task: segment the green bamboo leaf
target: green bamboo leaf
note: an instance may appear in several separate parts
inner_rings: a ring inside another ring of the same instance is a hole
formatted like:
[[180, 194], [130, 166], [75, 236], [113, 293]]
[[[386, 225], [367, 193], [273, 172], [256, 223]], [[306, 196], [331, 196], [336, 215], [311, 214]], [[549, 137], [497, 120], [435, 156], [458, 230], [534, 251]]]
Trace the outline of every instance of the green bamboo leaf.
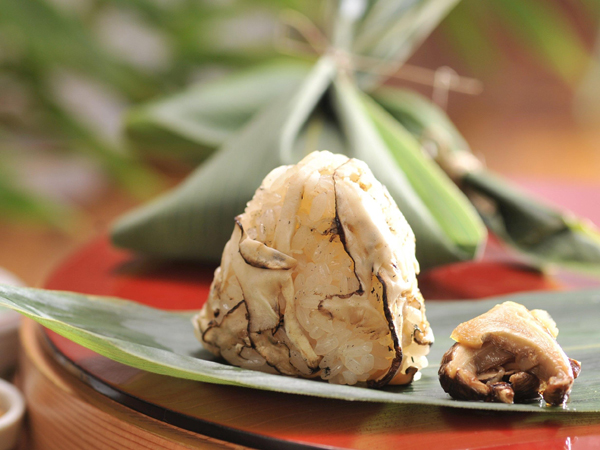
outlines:
[[241, 72], [217, 81], [205, 83], [188, 89], [174, 96], [134, 108], [129, 114], [126, 126], [126, 131], [131, 141], [141, 153], [173, 158], [179, 158], [199, 162], [206, 158], [212, 151], [245, 125], [256, 112], [299, 85], [308, 72], [309, 67], [299, 62], [280, 61], [267, 63], [255, 68]]
[[463, 1], [448, 15], [439, 28], [445, 39], [441, 39], [444, 49], [454, 50], [466, 64], [470, 72], [477, 74], [491, 74], [505, 64], [506, 55], [493, 40], [490, 30], [491, 23], [496, 19], [490, 13], [486, 3], [475, 1]]
[[33, 64], [31, 68], [15, 70], [22, 84], [28, 88], [28, 94], [35, 98], [35, 102], [40, 114], [34, 130], [28, 130], [27, 133], [34, 135], [40, 132], [51, 136], [51, 140], [60, 141], [67, 149], [81, 153], [86, 153], [98, 161], [127, 191], [140, 198], [146, 198], [160, 189], [163, 182], [162, 177], [138, 161], [121, 145], [109, 141], [77, 116], [77, 114], [70, 111], [54, 96], [48, 87], [46, 78], [48, 74], [43, 65]]
[[404, 1], [384, 0], [374, 2], [362, 22], [355, 39], [354, 50], [362, 54], [368, 54], [372, 56], [394, 60], [391, 56], [398, 53], [402, 54], [401, 61], [422, 42], [460, 0], [418, 0]]
[[48, 99], [46, 105], [53, 112], [52, 121], [61, 127], [63, 133], [72, 139], [71, 146], [76, 147], [80, 153], [86, 153], [96, 158], [109, 174], [113, 176], [128, 192], [139, 198], [147, 198], [160, 190], [164, 183], [163, 179], [159, 174], [131, 156], [126, 150], [119, 146], [108, 142], [68, 112], [63, 109], [52, 100]]
[[303, 82], [299, 89], [280, 98], [254, 117], [244, 129], [225, 142], [224, 146], [194, 172], [180, 187], [151, 203], [127, 215], [118, 222], [113, 230], [113, 240], [116, 245], [159, 256], [182, 259], [197, 259], [216, 262], [220, 260], [223, 248], [231, 233], [234, 217], [241, 213], [264, 177], [273, 169], [281, 165], [295, 163], [305, 156], [307, 149], [298, 142], [303, 142], [301, 136], [309, 130], [310, 119], [330, 84], [336, 70], [334, 60], [324, 57]]
[[466, 188], [473, 191], [487, 199], [494, 207], [482, 211], [482, 217], [490, 229], [504, 241], [517, 250], [525, 254], [534, 265], [544, 266], [550, 263], [557, 264], [567, 268], [600, 276], [600, 231], [590, 222], [554, 208], [527, 194], [501, 178], [487, 171], [468, 173], [463, 179]]
[[451, 241], [467, 254], [469, 259], [475, 258], [484, 245], [486, 238], [486, 230], [474, 207], [458, 188], [447, 176], [431, 159], [424, 155], [419, 142], [397, 121], [379, 105], [365, 95], [364, 102], [370, 115], [382, 138], [393, 156], [417, 194], [426, 205], [438, 224]]
[[9, 44], [14, 45], [23, 53], [21, 65], [44, 76], [52, 69], [60, 66], [86, 73], [111, 85], [116, 87], [130, 98], [140, 99], [156, 93], [158, 81], [147, 75], [119, 61], [104, 50], [88, 29], [76, 18], [63, 13], [49, 2], [41, 0], [4, 0], [1, 5], [0, 28], [9, 39]]
[[[98, 353], [121, 363], [159, 374], [211, 383], [226, 384], [287, 393], [356, 401], [434, 405], [469, 409], [567, 414], [591, 412], [600, 412], [600, 381], [597, 375], [600, 367], [597, 355], [600, 348], [600, 332], [597, 326], [597, 312], [600, 301], [600, 290], [589, 291], [525, 294], [479, 301], [428, 302], [427, 315], [436, 336], [436, 342], [428, 357], [431, 365], [423, 370], [421, 379], [408, 386], [391, 386], [378, 390], [355, 386], [334, 385], [322, 382], [261, 373], [228, 365], [203, 349], [195, 338], [191, 321], [192, 313], [169, 312], [114, 298], [88, 296], [72, 293], [5, 286], [0, 286], [0, 305], [15, 310], [60, 334]], [[527, 404], [509, 404], [459, 401], [450, 399], [443, 391], [438, 381], [437, 368], [443, 354], [453, 343], [449, 337], [455, 326], [488, 310], [494, 305], [505, 300], [517, 301], [530, 309], [545, 308], [557, 321], [560, 331], [559, 342], [569, 356], [582, 362], [582, 372], [574, 385], [570, 400], [564, 408], [543, 406], [538, 402]]]
[[[460, 183], [467, 192], [486, 200], [473, 202], [487, 226], [504, 241], [528, 257], [531, 263], [538, 265], [553, 263], [575, 270], [600, 274], [600, 232], [591, 223], [544, 203], [483, 168], [463, 174]], [[421, 141], [433, 141], [439, 149], [445, 149], [444, 157], [451, 161], [455, 158], [461, 158], [461, 154], [470, 153], [469, 146], [443, 111], [424, 98], [415, 93], [403, 90], [386, 89], [381, 89], [374, 94], [376, 100], [404, 125]]]
[[[457, 245], [444, 230], [415, 188], [410, 182], [408, 174], [398, 169], [398, 165], [386, 143], [386, 139], [382, 137], [363, 106], [363, 99], [355, 86], [350, 80], [338, 79], [334, 85], [334, 103], [340, 121], [348, 140], [347, 155], [365, 161], [379, 181], [385, 185], [415, 233], [417, 258], [422, 268], [428, 268], [438, 265], [472, 257], [475, 252], [472, 247], [469, 254]], [[437, 189], [439, 183], [429, 186], [431, 196], [442, 195]], [[394, 140], [393, 144], [397, 147], [398, 142]], [[389, 135], [385, 136], [391, 140]]]
[[[223, 2], [205, 2], [189, 1], [161, 4], [144, 0], [110, 0], [112, 4], [122, 7], [125, 11], [132, 10], [144, 20], [148, 25], [161, 31], [168, 39], [174, 55], [172, 64], [167, 73], [161, 74], [161, 79], [167, 78], [175, 79], [178, 85], [188, 79], [190, 74], [196, 71], [199, 65], [220, 63], [228, 66], [241, 67], [251, 64], [259, 64], [268, 59], [278, 56], [267, 31], [269, 26], [274, 26], [277, 20], [276, 14], [285, 8], [303, 10], [308, 14], [318, 11], [319, 3], [314, 0], [310, 2], [262, 0], [256, 0], [231, 4]], [[236, 24], [248, 22], [249, 39], [244, 39], [244, 34], [238, 32]]]
[[403, 125], [413, 135], [422, 142], [435, 136], [441, 135], [444, 139], [444, 144], [453, 151], [471, 151], [468, 144], [446, 114], [429, 100], [415, 92], [405, 89], [386, 87], [381, 87], [371, 94], [374, 100], [378, 103]]

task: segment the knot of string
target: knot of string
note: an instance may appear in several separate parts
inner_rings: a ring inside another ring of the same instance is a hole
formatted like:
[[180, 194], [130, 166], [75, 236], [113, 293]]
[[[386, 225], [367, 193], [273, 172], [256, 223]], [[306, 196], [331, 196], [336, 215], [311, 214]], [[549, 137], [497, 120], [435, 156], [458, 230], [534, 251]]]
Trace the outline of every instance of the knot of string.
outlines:
[[[349, 73], [356, 72], [375, 74], [382, 78], [382, 83], [391, 78], [399, 79], [432, 87], [432, 101], [446, 111], [450, 91], [471, 95], [479, 95], [484, 87], [479, 80], [458, 75], [451, 67], [443, 66], [435, 70], [403, 63], [384, 61], [380, 59], [352, 53], [335, 47], [315, 24], [306, 16], [294, 10], [286, 10], [281, 13], [274, 37], [275, 48], [281, 53], [297, 57], [309, 57], [327, 55], [333, 58], [340, 69]], [[467, 149], [450, 149], [451, 138], [446, 130], [433, 126], [424, 130], [421, 136], [421, 142], [424, 151], [435, 160], [454, 181], [459, 182], [467, 173], [483, 170], [484, 164]]]
[[334, 47], [318, 27], [306, 16], [298, 11], [286, 10], [281, 13], [274, 35], [274, 46], [280, 53], [300, 57], [327, 55], [331, 56], [342, 70], [352, 72], [359, 72], [379, 75], [383, 81], [393, 78], [433, 87], [432, 100], [445, 111], [448, 103], [448, 95], [450, 91], [471, 95], [477, 95], [481, 93], [483, 88], [482, 83], [476, 79], [458, 75], [453, 69], [447, 66], [443, 66], [435, 70], [403, 63], [392, 62], [353, 53]]

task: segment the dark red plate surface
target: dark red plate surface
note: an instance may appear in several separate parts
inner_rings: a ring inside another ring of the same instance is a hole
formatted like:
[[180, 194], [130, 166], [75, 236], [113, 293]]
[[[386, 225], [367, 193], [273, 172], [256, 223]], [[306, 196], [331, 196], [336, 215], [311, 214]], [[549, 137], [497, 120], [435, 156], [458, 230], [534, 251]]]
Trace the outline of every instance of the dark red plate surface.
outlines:
[[[579, 415], [567, 417], [518, 413], [506, 414], [456, 410], [436, 407], [372, 404], [327, 400], [187, 381], [140, 371], [109, 360], [48, 331], [56, 358], [70, 370], [75, 372], [99, 392], [143, 413], [181, 427], [207, 435], [254, 447], [267, 448], [297, 447], [307, 445], [361, 448], [395, 448], [406, 445], [426, 445], [431, 448], [477, 448], [495, 446], [509, 446], [517, 448], [566, 448], [570, 445], [600, 445], [600, 415]], [[199, 309], [207, 297], [213, 268], [191, 264], [162, 264], [133, 257], [127, 253], [113, 249], [103, 237], [90, 244], [74, 255], [55, 271], [45, 287], [53, 289], [64, 289], [93, 294], [116, 296], [167, 309]], [[511, 290], [553, 289], [558, 286], [552, 280], [512, 263], [493, 261], [465, 263], [447, 267], [427, 274], [422, 280], [423, 290], [431, 295], [455, 290], [466, 297], [487, 296], [507, 291], [507, 279]], [[470, 280], [466, 286], [456, 280]]]
[[[526, 449], [600, 448], [600, 414], [561, 415], [522, 413], [501, 413], [458, 410], [440, 407], [347, 402], [201, 383], [148, 373], [116, 363], [48, 331], [49, 343], [55, 357], [69, 370], [74, 372], [99, 392], [131, 408], [168, 423], [213, 437], [258, 448], [294, 448], [308, 446], [329, 446], [368, 449], [427, 448], [521, 448]], [[57, 268], [46, 284], [47, 288], [121, 297], [159, 308], [184, 310], [199, 309], [206, 299], [214, 268], [195, 264], [168, 264], [139, 258], [111, 247], [105, 237], [87, 245]], [[509, 260], [495, 245], [491, 245], [483, 262], [457, 264], [433, 271], [419, 278], [426, 300], [450, 298], [478, 298], [525, 290], [544, 290], [564, 288], [567, 283], [588, 284], [588, 280], [562, 278], [560, 283]]]

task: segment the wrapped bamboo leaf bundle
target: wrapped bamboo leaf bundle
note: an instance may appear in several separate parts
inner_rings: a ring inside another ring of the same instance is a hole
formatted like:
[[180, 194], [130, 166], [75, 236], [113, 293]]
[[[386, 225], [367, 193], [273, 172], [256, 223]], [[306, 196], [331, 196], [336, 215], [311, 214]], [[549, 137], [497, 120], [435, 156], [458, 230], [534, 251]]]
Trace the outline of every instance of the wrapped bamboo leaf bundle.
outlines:
[[[387, 188], [412, 227], [417, 238], [417, 254], [423, 270], [445, 263], [476, 258], [486, 241], [485, 224], [504, 241], [527, 257], [529, 262], [539, 266], [553, 263], [579, 270], [598, 273], [600, 265], [600, 234], [585, 221], [546, 205], [486, 170], [470, 151], [467, 143], [440, 109], [411, 91], [379, 86], [386, 64], [400, 65], [454, 5], [455, 0], [422, 0], [408, 3], [399, 1], [343, 1], [334, 19], [325, 28], [330, 41], [326, 50], [311, 69], [295, 63], [268, 63], [250, 71], [196, 88], [132, 112], [127, 133], [148, 152], [174, 155], [185, 147], [185, 158], [199, 161], [214, 153], [180, 188], [124, 217], [112, 230], [116, 245], [161, 257], [217, 262], [228, 235], [228, 220], [241, 212], [264, 176], [277, 166], [297, 163], [307, 154], [319, 148], [364, 160]], [[437, 153], [433, 158], [429, 153], [432, 147]], [[364, 69], [365, 58], [371, 66]]]
[[[409, 7], [402, 2], [373, 2], [364, 14], [352, 7], [364, 2], [342, 1], [331, 34], [335, 49], [321, 56], [297, 88], [282, 94], [258, 111], [241, 129], [224, 140], [223, 145], [176, 190], [124, 217], [113, 229], [113, 239], [117, 245], [161, 257], [217, 262], [229, 237], [229, 221], [242, 211], [263, 178], [275, 167], [296, 163], [313, 150], [325, 149], [364, 161], [385, 186], [413, 229], [417, 239], [417, 258], [424, 268], [476, 257], [485, 241], [485, 229], [473, 207], [435, 163], [423, 155], [415, 138], [377, 104], [370, 101], [358, 85], [374, 81], [369, 77], [356, 77], [349, 59], [354, 44], [363, 46], [365, 53], [379, 54], [386, 47], [391, 57], [406, 58], [412, 49], [447, 11], [454, 2], [422, 0]], [[387, 25], [379, 31], [387, 31], [381, 37], [371, 36], [373, 29], [365, 25], [377, 17]], [[416, 26], [421, 32], [397, 40]], [[400, 17], [404, 25], [398, 28]]]
[[373, 386], [410, 383], [420, 369], [427, 366], [427, 354], [434, 337], [425, 316], [425, 306], [417, 285], [418, 262], [415, 258], [415, 239], [411, 229], [385, 188], [375, 178], [363, 162], [327, 152], [313, 152], [296, 165], [276, 167], [264, 180], [242, 214], [236, 218], [234, 231], [224, 250], [221, 265], [216, 271], [208, 301], [193, 321], [199, 340], [213, 353], [240, 367], [301, 377], [319, 377], [333, 383], [351, 385], [364, 381]]

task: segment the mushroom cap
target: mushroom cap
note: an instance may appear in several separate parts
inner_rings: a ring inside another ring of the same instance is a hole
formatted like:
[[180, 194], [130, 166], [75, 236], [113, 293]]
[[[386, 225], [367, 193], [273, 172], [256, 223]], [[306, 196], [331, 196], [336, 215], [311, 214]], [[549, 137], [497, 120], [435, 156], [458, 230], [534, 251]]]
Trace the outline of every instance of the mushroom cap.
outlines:
[[558, 333], [556, 325], [547, 312], [540, 310], [530, 311], [522, 305], [509, 301], [495, 306], [489, 311], [456, 327], [451, 336], [457, 342], [444, 356], [439, 372], [442, 387], [455, 398], [494, 401], [506, 401], [495, 397], [493, 386], [489, 381], [482, 380], [482, 374], [492, 370], [502, 370], [502, 377], [506, 372], [506, 366], [511, 370], [509, 381], [512, 385], [516, 400], [522, 400], [531, 397], [533, 387], [542, 394], [546, 402], [553, 405], [561, 404], [567, 399], [576, 375], [573, 370], [573, 361], [568, 358], [556, 340]]

